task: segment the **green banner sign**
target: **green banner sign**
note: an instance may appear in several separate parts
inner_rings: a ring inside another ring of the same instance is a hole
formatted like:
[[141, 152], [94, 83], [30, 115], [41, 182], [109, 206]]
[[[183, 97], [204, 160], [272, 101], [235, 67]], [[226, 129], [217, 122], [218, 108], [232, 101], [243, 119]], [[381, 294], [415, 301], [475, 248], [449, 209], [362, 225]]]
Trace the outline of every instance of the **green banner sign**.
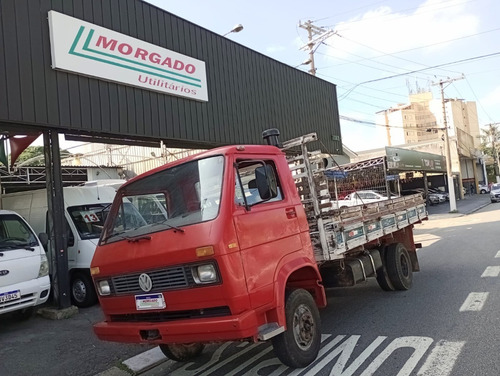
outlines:
[[444, 156], [434, 154], [399, 148], [386, 147], [387, 169], [394, 171], [414, 171], [437, 172], [439, 173], [446, 172], [446, 161]]

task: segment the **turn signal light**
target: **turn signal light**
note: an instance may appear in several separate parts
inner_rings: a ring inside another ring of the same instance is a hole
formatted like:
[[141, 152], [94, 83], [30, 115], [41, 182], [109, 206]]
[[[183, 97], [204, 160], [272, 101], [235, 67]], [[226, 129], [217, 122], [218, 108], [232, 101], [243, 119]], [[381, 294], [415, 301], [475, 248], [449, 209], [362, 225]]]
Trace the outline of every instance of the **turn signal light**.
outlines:
[[213, 246], [204, 246], [206, 247], [201, 247], [196, 249], [196, 256], [198, 257], [202, 257], [214, 255], [214, 250]]
[[100, 274], [100, 270], [99, 267], [94, 267], [90, 268], [90, 271], [91, 275], [96, 275]]

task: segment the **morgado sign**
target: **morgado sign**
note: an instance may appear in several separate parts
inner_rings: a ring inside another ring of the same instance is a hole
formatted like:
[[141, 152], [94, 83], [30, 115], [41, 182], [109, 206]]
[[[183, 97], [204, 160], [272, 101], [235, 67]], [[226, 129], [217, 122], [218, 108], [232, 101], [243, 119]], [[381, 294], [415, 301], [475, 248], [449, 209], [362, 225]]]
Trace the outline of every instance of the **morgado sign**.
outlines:
[[53, 11], [49, 11], [49, 22], [52, 62], [52, 68], [68, 71], [151, 90], [201, 101], [208, 101], [207, 83], [206, 79], [205, 62], [175, 52], [90, 23]]

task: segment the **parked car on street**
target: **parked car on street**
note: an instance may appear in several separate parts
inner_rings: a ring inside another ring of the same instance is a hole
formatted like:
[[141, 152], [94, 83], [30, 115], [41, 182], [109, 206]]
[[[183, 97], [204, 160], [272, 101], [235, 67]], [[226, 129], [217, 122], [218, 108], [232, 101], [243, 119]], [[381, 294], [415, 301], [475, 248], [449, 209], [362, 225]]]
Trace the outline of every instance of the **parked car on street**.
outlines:
[[479, 193], [482, 194], [488, 193], [490, 190], [488, 186], [489, 185], [479, 184], [478, 189], [479, 189]]
[[50, 290], [49, 268], [48, 261], [42, 244], [46, 244], [48, 239], [46, 234], [40, 234], [40, 240], [35, 234], [33, 230], [23, 218], [14, 211], [0, 210], [0, 315], [15, 311], [16, 316], [22, 319], [28, 319], [33, 313], [36, 306], [46, 302], [49, 296]]
[[491, 185], [490, 194], [490, 198], [492, 203], [495, 202], [499, 202], [500, 200], [500, 183], [496, 183]]
[[[377, 192], [372, 190], [365, 190], [353, 192], [347, 195], [343, 200], [339, 200], [338, 203], [339, 208], [360, 205], [386, 200], [388, 199], [388, 197]], [[391, 196], [392, 199], [398, 196]]]

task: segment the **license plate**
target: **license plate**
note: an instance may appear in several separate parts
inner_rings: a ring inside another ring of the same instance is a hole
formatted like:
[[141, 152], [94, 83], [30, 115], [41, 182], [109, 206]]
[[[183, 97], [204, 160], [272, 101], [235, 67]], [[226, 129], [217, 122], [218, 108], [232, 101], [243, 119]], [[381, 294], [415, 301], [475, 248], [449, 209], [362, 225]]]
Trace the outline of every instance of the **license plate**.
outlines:
[[12, 291], [4, 293], [0, 293], [0, 303], [4, 303], [9, 301], [16, 300], [21, 298], [20, 290], [15, 290], [17, 291]]
[[137, 310], [142, 310], [161, 309], [166, 307], [165, 301], [162, 293], [157, 294], [135, 295], [136, 306]]

